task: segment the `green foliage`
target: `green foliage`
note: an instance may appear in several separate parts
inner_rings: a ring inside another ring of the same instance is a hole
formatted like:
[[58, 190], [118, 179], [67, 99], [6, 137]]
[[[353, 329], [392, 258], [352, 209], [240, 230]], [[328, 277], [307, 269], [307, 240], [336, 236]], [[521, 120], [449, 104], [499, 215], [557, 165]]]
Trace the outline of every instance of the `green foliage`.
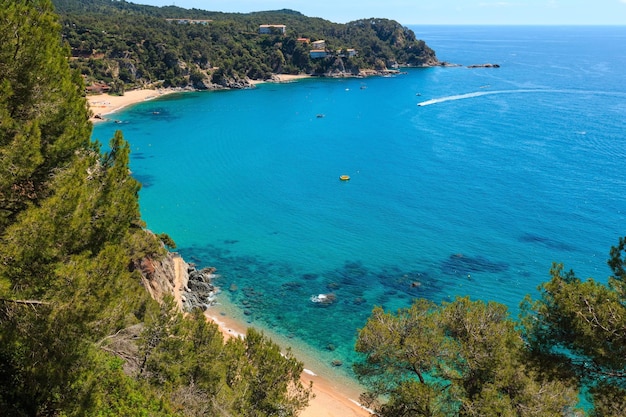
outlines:
[[620, 238], [618, 245], [611, 249], [608, 263], [613, 272], [606, 285], [590, 279], [583, 281], [571, 271], [564, 273], [562, 265], [554, 264], [551, 273], [552, 279], [540, 287], [542, 297], [534, 302], [528, 298], [525, 303], [524, 323], [527, 339], [536, 356], [557, 365], [561, 373], [567, 372], [576, 375], [581, 384], [590, 387], [589, 391], [593, 402], [597, 407], [595, 414], [600, 415], [623, 415], [626, 411], [626, 299], [624, 295], [624, 250], [626, 243], [625, 238]]
[[[332, 67], [341, 50], [354, 47], [358, 52], [358, 58], [342, 59], [347, 67], [356, 72], [361, 68], [386, 67], [397, 63], [418, 66], [436, 63], [435, 53], [421, 41], [417, 40], [413, 32], [394, 21], [383, 19], [366, 19], [344, 24], [337, 24], [318, 18], [310, 18], [291, 10], [284, 10], [243, 14], [188, 10], [176, 7], [154, 7], [109, 0], [94, 0], [87, 2], [72, 0], [54, 0], [57, 9], [62, 16], [63, 36], [72, 49], [73, 63], [89, 81], [106, 81], [117, 92], [123, 91], [123, 87], [154, 85], [203, 87], [210, 82], [227, 87], [231, 80], [244, 78], [267, 79], [274, 73], [323, 73]], [[325, 40], [330, 58], [310, 60], [309, 54], [310, 46], [296, 41], [300, 37]], [[286, 24], [287, 34], [259, 35], [258, 26], [267, 22]], [[188, 24], [166, 21], [170, 18], [211, 20], [203, 24]]]
[[[174, 242], [165, 234], [157, 236], [144, 230], [138, 207], [139, 183], [131, 177], [129, 169], [129, 148], [120, 131], [115, 133], [105, 154], [90, 139], [91, 128], [81, 78], [70, 70], [65, 49], [61, 47], [59, 27], [48, 0], [0, 1], [0, 196], [0, 414], [15, 416], [56, 416], [293, 415], [306, 404], [309, 392], [297, 384], [302, 365], [289, 355], [281, 356], [277, 347], [265, 338], [251, 333], [250, 341], [235, 341], [225, 344], [218, 328], [198, 312], [187, 319], [174, 310], [171, 299], [160, 305], [150, 299], [136, 266], [146, 257], [158, 258], [166, 254], [164, 244], [173, 248]], [[229, 386], [228, 369], [243, 369], [242, 382]], [[137, 327], [145, 328], [139, 346], [136, 337], [121, 337]], [[177, 60], [166, 52], [166, 59]]]
[[157, 235], [157, 236], [162, 243], [166, 246], [172, 249], [176, 249], [176, 244], [174, 240], [167, 234], [166, 233], [162, 233]]
[[[160, 416], [186, 415], [295, 416], [307, 403], [312, 392], [299, 381], [304, 365], [253, 329], [245, 337], [224, 341], [217, 327], [197, 311], [184, 318], [167, 297], [161, 305], [149, 299], [135, 266], [145, 257], [161, 257], [175, 243], [165, 234], [157, 236], [144, 230], [138, 207], [139, 184], [129, 175], [129, 146], [117, 131], [106, 153], [90, 140], [91, 128], [80, 75], [70, 69], [50, 0], [0, 0], [0, 155], [0, 411], [13, 416], [95, 415]], [[392, 315], [377, 307], [360, 333], [356, 348], [365, 358], [354, 369], [370, 389], [365, 398], [384, 416], [444, 416], [459, 415], [554, 416], [574, 413], [575, 385], [586, 387], [594, 403], [593, 415], [624, 415], [626, 408], [626, 362], [625, 238], [611, 250], [609, 264], [614, 273], [605, 285], [590, 279], [583, 281], [555, 264], [537, 302], [527, 298], [521, 323], [512, 322], [504, 306], [461, 298], [440, 306], [422, 299]], [[161, 80], [172, 85], [184, 85], [187, 75], [180, 62], [191, 62], [197, 84], [205, 78], [202, 72], [218, 64], [212, 78], [227, 84], [230, 77], [247, 76], [265, 77], [272, 71], [312, 71], [333, 66], [334, 62], [312, 63], [296, 36], [325, 39], [331, 49], [343, 49], [365, 41], [364, 52], [347, 66], [384, 65], [398, 59], [418, 64], [431, 53], [410, 32], [390, 20], [370, 19], [341, 26], [288, 11], [235, 15], [143, 6], [108, 0], [57, 0], [68, 14], [63, 18], [67, 42], [90, 59], [77, 64], [93, 76], [108, 76], [121, 94], [127, 83]], [[278, 18], [291, 28], [286, 36], [256, 34], [258, 25]], [[211, 26], [166, 24], [163, 18], [181, 16], [213, 19]], [[120, 334], [135, 327], [144, 327], [140, 339], [122, 340]]]
[[605, 383], [601, 381], [595, 386], [590, 389], [590, 393], [594, 401], [594, 406], [590, 414], [593, 417], [618, 417], [624, 415], [626, 408], [626, 389], [609, 383]]
[[303, 364], [295, 359], [289, 349], [283, 353], [277, 345], [255, 330], [250, 327], [244, 339], [232, 339], [228, 341], [227, 346], [236, 356], [229, 361], [230, 365], [228, 372], [228, 385], [236, 395], [234, 406], [236, 413], [243, 416], [263, 417], [268, 416], [296, 416], [308, 403], [312, 388], [303, 386], [300, 377], [303, 370]]
[[[355, 366], [355, 371], [370, 390], [362, 399], [373, 405], [382, 416], [469, 416], [490, 415], [533, 416], [562, 415], [572, 408], [576, 401], [575, 392], [563, 382], [553, 380], [536, 368], [525, 350], [525, 345], [512, 320], [508, 319], [506, 306], [495, 303], [485, 303], [458, 297], [454, 302], [439, 305], [423, 300], [416, 300], [412, 306], [392, 314], [377, 307], [359, 334], [356, 350], [364, 354], [364, 360]], [[380, 405], [375, 401], [385, 396], [389, 400]]]
[[168, 394], [172, 402], [182, 405], [189, 415], [226, 414], [245, 416], [294, 416], [309, 403], [310, 388], [305, 388], [299, 379], [304, 366], [287, 351], [284, 355], [278, 346], [258, 332], [251, 328], [244, 339], [234, 338], [225, 343], [216, 324], [207, 321], [201, 312], [197, 311], [187, 320], [175, 313], [173, 304], [170, 298], [160, 308], [149, 313], [142, 339], [142, 361], [140, 374], [153, 385], [158, 386], [160, 391]]
[[609, 283], [610, 288], [617, 292], [621, 300], [626, 300], [626, 262], [624, 259], [624, 255], [626, 252], [626, 238], [620, 237], [618, 245], [611, 248], [608, 264], [613, 272], [613, 276], [609, 277]]
[[125, 374], [123, 368], [123, 360], [99, 349], [94, 348], [89, 352], [91, 356], [90, 367], [82, 370], [77, 387], [81, 401], [71, 404], [65, 412], [67, 416], [83, 416], [106, 417], [128, 416], [147, 417], [167, 417], [176, 415], [167, 401], [157, 395], [144, 381], [133, 378]]
[[[551, 280], [540, 286], [541, 299], [534, 301], [528, 296], [522, 306], [521, 320], [517, 324], [507, 317], [506, 308], [495, 303], [472, 302], [465, 297], [440, 305], [417, 299], [412, 306], [393, 314], [376, 307], [364, 328], [360, 330], [356, 348], [365, 358], [354, 367], [356, 372], [369, 388], [363, 399], [376, 406], [382, 416], [448, 416], [509, 415], [513, 416], [576, 415], [581, 412], [573, 408], [577, 392], [587, 393], [591, 405], [590, 414], [594, 416], [617, 416], [626, 414], [626, 301], [624, 294], [626, 239], [620, 237], [618, 245], [611, 249], [608, 263], [613, 272], [606, 285], [590, 279], [583, 281], [571, 271], [565, 273], [562, 265], [554, 264], [551, 270]], [[375, 402], [382, 398], [386, 399], [382, 404]]]
[[47, 195], [47, 180], [54, 171], [72, 159], [76, 148], [88, 146], [91, 126], [88, 120], [88, 111], [81, 97], [83, 88], [80, 77], [68, 70], [65, 52], [58, 39], [59, 28], [50, 1], [2, 0], [0, 4], [2, 23], [0, 27], [0, 234], [16, 215], [31, 203], [36, 203]]
[[0, 254], [0, 277], [10, 284], [1, 295], [6, 300], [37, 299], [43, 304], [30, 308], [6, 302], [0, 312], [0, 333], [5, 354], [11, 358], [3, 372], [12, 374], [20, 382], [9, 387], [4, 400], [10, 403], [17, 414], [35, 415], [45, 409], [58, 410], [67, 409], [78, 401], [81, 370], [89, 365], [87, 351], [91, 342], [125, 325], [137, 306], [148, 297], [138, 284], [136, 277], [128, 268], [131, 258], [126, 248], [130, 235], [141, 232], [131, 227], [138, 218], [137, 196], [138, 184], [129, 176], [127, 148], [118, 136], [112, 143], [112, 152], [101, 158], [90, 149], [76, 150], [74, 159], [57, 171], [47, 185], [49, 197], [20, 212], [1, 237]]

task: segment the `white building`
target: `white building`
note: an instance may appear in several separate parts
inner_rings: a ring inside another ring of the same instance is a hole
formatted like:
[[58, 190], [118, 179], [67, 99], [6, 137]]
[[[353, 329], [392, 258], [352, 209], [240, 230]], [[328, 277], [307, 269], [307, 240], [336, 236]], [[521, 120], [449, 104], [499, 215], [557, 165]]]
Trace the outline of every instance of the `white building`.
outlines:
[[326, 47], [326, 45], [325, 40], [319, 40], [311, 42], [311, 45], [312, 49], [316, 50], [317, 48], [318, 50], [325, 49]]
[[265, 24], [259, 26], [259, 34], [269, 34], [276, 33], [283, 34], [283, 36], [286, 32], [286, 26], [284, 25], [279, 25]]

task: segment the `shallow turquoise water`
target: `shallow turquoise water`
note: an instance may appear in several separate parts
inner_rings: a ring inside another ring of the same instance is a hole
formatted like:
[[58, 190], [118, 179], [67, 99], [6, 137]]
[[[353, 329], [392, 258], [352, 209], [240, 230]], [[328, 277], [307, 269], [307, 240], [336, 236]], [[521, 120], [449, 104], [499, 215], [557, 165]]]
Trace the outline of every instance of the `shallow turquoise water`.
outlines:
[[[516, 314], [520, 300], [547, 279], [552, 261], [562, 262], [581, 276], [604, 280], [611, 273], [606, 265], [609, 249], [625, 231], [626, 83], [624, 78], [626, 27], [461, 27], [415, 27], [416, 34], [436, 50], [439, 59], [463, 65], [446, 68], [410, 69], [397, 77], [335, 80], [314, 79], [287, 84], [265, 84], [251, 90], [181, 94], [143, 103], [114, 116], [122, 123], [98, 123], [93, 136], [105, 143], [119, 127], [132, 146], [131, 169], [144, 186], [141, 192], [142, 214], [151, 230], [170, 233], [186, 260], [217, 268], [223, 293], [251, 323], [289, 337], [324, 363], [340, 358], [349, 369], [356, 330], [364, 323], [374, 304], [393, 309], [408, 305], [415, 296], [441, 301], [460, 295], [503, 302]], [[333, 293], [337, 301], [330, 305], [310, 302], [311, 295]], [[500, 69], [467, 69], [465, 65], [498, 62]], [[351, 175], [350, 182], [339, 181], [341, 174]]]

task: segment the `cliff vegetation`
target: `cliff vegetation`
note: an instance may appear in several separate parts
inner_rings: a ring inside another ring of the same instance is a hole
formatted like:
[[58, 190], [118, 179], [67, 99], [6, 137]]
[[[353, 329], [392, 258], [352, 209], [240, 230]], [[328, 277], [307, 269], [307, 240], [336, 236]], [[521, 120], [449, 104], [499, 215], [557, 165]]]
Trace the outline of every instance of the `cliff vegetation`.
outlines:
[[434, 51], [421, 40], [417, 39], [412, 31], [391, 20], [376, 18], [364, 19], [342, 24], [305, 16], [293, 10], [284, 10], [238, 14], [185, 9], [173, 6], [156, 7], [111, 0], [53, 0], [61, 19], [63, 36], [71, 48], [72, 66], [79, 69], [90, 84], [120, 92], [124, 89], [150, 86], [208, 88], [231, 87], [246, 87], [246, 79], [265, 80], [276, 74], [356, 75], [364, 70], [383, 71], [401, 66], [426, 66], [439, 65]]

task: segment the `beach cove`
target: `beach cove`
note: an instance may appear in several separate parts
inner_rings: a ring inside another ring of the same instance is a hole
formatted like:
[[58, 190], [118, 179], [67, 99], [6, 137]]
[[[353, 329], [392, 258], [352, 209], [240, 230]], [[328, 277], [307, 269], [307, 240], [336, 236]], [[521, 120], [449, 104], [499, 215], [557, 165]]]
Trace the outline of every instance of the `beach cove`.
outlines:
[[[360, 417], [371, 416], [370, 412], [358, 404], [358, 398], [361, 392], [352, 385], [342, 384], [319, 375], [310, 369], [306, 369], [301, 378], [304, 385], [313, 384], [313, 396], [308, 407], [299, 414], [303, 417]], [[175, 93], [183, 93], [176, 89], [139, 89], [126, 92], [123, 96], [104, 94], [91, 95], [87, 97], [90, 109], [94, 115], [101, 115], [90, 119], [95, 123], [102, 122], [110, 119], [114, 121], [113, 115], [127, 107]], [[218, 325], [225, 339], [232, 337], [245, 337], [247, 326], [245, 321], [219, 314], [215, 309], [211, 309], [206, 312], [206, 317]], [[186, 274], [185, 262], [180, 258], [174, 258], [176, 262], [173, 296], [182, 310], [180, 298], [181, 289], [185, 287], [184, 278]], [[310, 76], [278, 75], [273, 82], [292, 82], [301, 79], [309, 78]], [[265, 82], [252, 82], [257, 85]]]
[[[91, 94], [87, 95], [87, 101], [92, 114], [91, 121], [95, 123], [104, 121], [110, 118], [105, 117], [120, 111], [128, 106], [155, 99], [174, 93], [194, 91], [176, 88], [145, 88], [127, 91], [122, 95], [112, 95], [107, 93], [99, 94]], [[251, 85], [257, 85], [269, 82], [275, 82], [279, 83], [296, 81], [302, 79], [310, 78], [310, 76], [302, 74], [298, 75], [281, 74], [275, 75], [272, 80], [261, 81], [257, 80], [249, 80]]]
[[[463, 65], [452, 68], [407, 69], [407, 74], [384, 78], [327, 80], [317, 79], [285, 84], [264, 83], [253, 90], [172, 95], [126, 108], [115, 116], [121, 123], [97, 123], [93, 137], [104, 143], [120, 127], [131, 146], [131, 169], [144, 186], [140, 194], [142, 215], [152, 231], [170, 233], [186, 261], [219, 269], [216, 283], [235, 311], [223, 317], [221, 305], [211, 311], [221, 323], [231, 319], [244, 327], [249, 325], [280, 334], [287, 343], [302, 346], [315, 360], [305, 365], [315, 373], [338, 358], [345, 365], [330, 369], [329, 382], [349, 378], [356, 330], [364, 324], [374, 304], [391, 310], [408, 305], [415, 296], [444, 302], [460, 294], [506, 304], [514, 316], [524, 294], [535, 294], [536, 286], [547, 279], [551, 262], [562, 262], [582, 277], [607, 278], [607, 249], [617, 241], [626, 211], [621, 192], [625, 186], [621, 174], [625, 155], [621, 143], [626, 92], [620, 73], [624, 57], [613, 50], [625, 34], [611, 29], [585, 28], [421, 27], [415, 33], [435, 48], [439, 58]], [[336, 303], [323, 306], [310, 302], [312, 295], [334, 293]], [[479, 62], [498, 62], [501, 68], [466, 68]], [[350, 175], [350, 181], [340, 182], [339, 175]]]

